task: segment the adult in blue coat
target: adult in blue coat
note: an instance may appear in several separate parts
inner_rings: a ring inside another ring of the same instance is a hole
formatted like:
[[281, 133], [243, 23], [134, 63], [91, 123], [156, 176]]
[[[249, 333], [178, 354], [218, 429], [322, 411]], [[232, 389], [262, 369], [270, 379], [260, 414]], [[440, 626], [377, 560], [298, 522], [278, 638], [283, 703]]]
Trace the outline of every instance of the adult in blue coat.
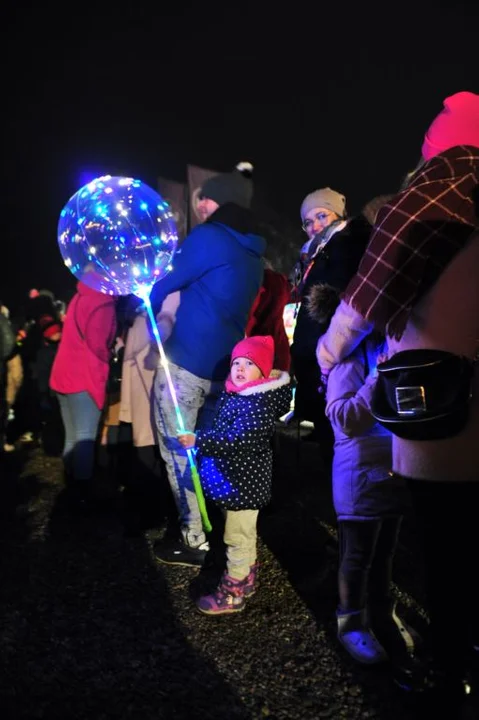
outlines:
[[[180, 291], [180, 302], [173, 331], [164, 345], [182, 416], [186, 427], [191, 430], [207, 427], [212, 424], [214, 408], [229, 370], [229, 357], [234, 346], [244, 337], [248, 314], [262, 282], [265, 241], [255, 233], [255, 221], [250, 210], [253, 188], [251, 179], [237, 169], [232, 172], [215, 176], [204, 183], [199, 199], [198, 210], [204, 221], [189, 234], [175, 258], [174, 270], [154, 286], [151, 297], [154, 311], [158, 311], [164, 299], [172, 292]], [[178, 422], [168, 387], [164, 368], [159, 365], [154, 387], [155, 402], [154, 407], [160, 450], [166, 464], [170, 484], [178, 509], [181, 532], [179, 541], [165, 540], [156, 546], [158, 560], [169, 564], [201, 566], [209, 548], [202, 526], [200, 514], [186, 455], [177, 438]]]

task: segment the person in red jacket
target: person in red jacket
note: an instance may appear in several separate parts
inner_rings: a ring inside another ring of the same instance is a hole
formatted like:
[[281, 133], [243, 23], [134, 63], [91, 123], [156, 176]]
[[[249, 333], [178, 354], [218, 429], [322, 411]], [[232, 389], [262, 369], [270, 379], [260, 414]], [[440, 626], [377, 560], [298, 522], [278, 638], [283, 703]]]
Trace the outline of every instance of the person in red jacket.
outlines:
[[246, 337], [269, 335], [273, 337], [275, 346], [274, 367], [285, 372], [289, 372], [291, 359], [289, 344], [284, 324], [283, 316], [284, 308], [290, 301], [291, 290], [286, 276], [276, 271], [267, 268], [264, 272], [262, 285], [251, 308], [245, 332]]
[[65, 443], [63, 453], [66, 477], [73, 503], [82, 505], [89, 499], [93, 469], [95, 445], [101, 413], [105, 402], [111, 350], [116, 330], [116, 298], [98, 292], [79, 281], [76, 293], [69, 305], [64, 323], [62, 336], [50, 377], [50, 386], [57, 394], [65, 432]]

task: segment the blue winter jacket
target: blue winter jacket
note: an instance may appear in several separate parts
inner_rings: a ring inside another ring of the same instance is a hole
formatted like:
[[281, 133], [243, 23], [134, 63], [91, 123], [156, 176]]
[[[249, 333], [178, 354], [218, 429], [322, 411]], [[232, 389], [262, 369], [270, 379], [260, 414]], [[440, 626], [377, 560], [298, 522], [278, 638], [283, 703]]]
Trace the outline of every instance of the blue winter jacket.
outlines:
[[184, 241], [180, 250], [175, 256], [171, 273], [157, 283], [152, 290], [151, 299], [154, 310], [158, 311], [167, 295], [175, 291], [182, 291], [173, 332], [165, 343], [165, 351], [169, 360], [200, 378], [223, 381], [228, 374], [230, 357], [233, 347], [243, 338], [249, 311], [261, 285], [263, 274], [262, 256], [265, 249], [265, 241], [259, 236], [243, 233], [223, 223], [213, 221], [205, 223], [195, 228]]

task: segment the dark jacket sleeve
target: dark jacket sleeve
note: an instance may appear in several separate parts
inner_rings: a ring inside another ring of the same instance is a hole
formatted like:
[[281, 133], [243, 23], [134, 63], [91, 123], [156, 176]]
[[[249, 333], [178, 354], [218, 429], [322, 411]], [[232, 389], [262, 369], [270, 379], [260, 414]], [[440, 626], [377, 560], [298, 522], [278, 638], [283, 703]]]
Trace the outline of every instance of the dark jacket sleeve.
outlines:
[[[359, 215], [351, 220], [345, 229], [333, 237], [326, 249], [328, 256], [327, 269], [324, 279], [319, 279], [319, 282], [325, 282], [341, 292], [345, 290], [350, 280], [356, 272], [362, 257], [368, 244], [372, 228], [363, 216]], [[315, 284], [313, 275], [311, 284]]]
[[[327, 284], [337, 289], [340, 293], [345, 290], [350, 280], [354, 276], [369, 241], [369, 237], [372, 229], [364, 216], [360, 215], [352, 219], [342, 231], [334, 235], [324, 250], [318, 254], [307, 278], [303, 292], [303, 300], [306, 298], [314, 285]], [[294, 356], [312, 356], [315, 352], [317, 341], [327, 330], [327, 323], [321, 323], [311, 317], [307, 308], [307, 304], [303, 302], [299, 311], [294, 336], [294, 343], [292, 351]]]

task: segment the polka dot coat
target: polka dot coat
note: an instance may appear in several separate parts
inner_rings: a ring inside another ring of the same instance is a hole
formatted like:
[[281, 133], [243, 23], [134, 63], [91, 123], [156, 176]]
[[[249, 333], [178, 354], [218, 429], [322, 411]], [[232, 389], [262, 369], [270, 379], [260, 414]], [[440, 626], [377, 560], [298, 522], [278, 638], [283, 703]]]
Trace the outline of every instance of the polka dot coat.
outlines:
[[224, 391], [220, 397], [212, 430], [197, 431], [196, 446], [198, 450], [199, 471], [205, 496], [214, 501], [222, 508], [230, 510], [259, 509], [270, 502], [272, 481], [272, 451], [271, 444], [276, 420], [289, 411], [291, 400], [291, 383], [288, 373], [282, 372], [273, 380], [232, 393]]

